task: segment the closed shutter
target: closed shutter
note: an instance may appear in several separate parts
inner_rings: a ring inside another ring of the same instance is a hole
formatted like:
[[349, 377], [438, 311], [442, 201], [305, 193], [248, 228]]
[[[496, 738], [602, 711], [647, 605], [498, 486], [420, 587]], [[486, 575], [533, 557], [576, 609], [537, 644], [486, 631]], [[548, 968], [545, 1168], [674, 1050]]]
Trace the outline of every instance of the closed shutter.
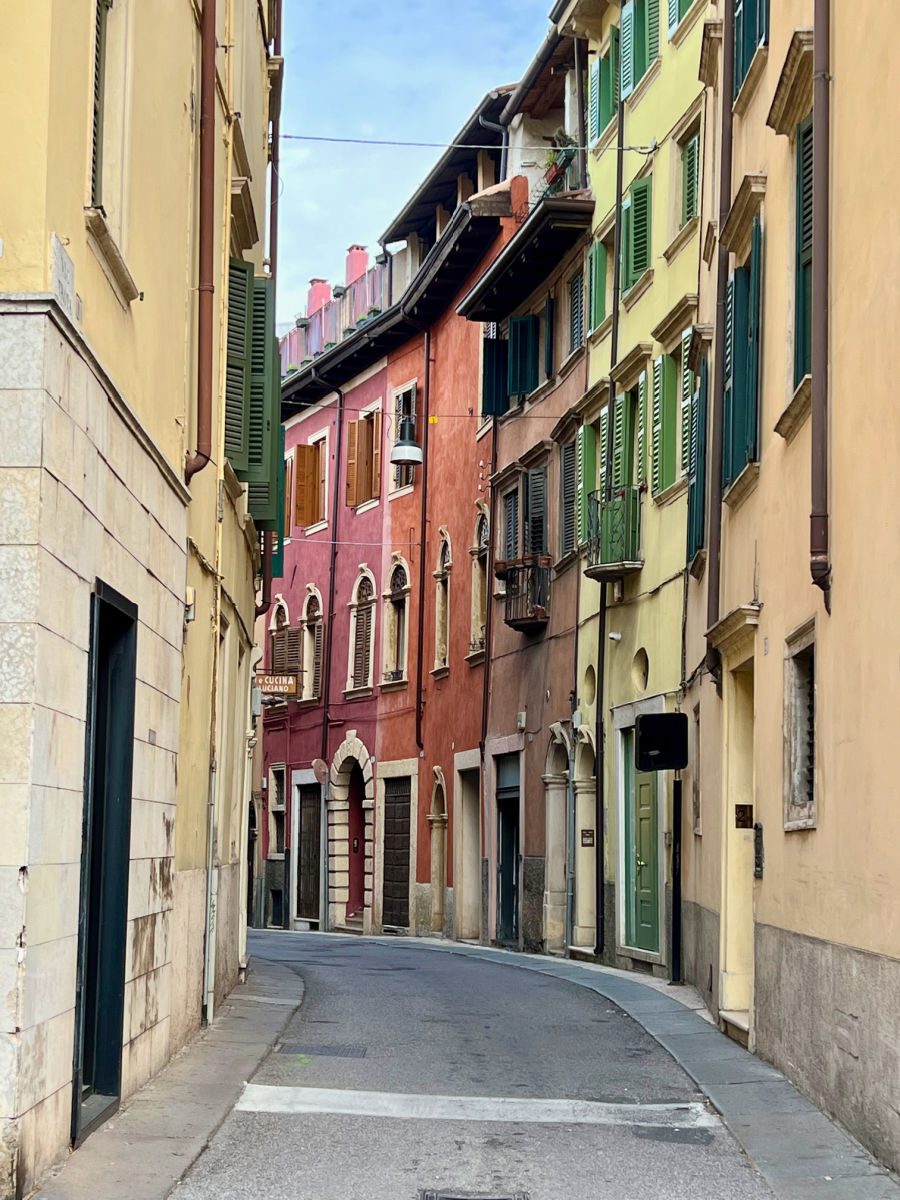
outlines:
[[601, 115], [601, 90], [602, 86], [601, 73], [601, 60], [595, 57], [591, 64], [589, 74], [588, 125], [588, 137], [590, 142], [598, 139], [602, 130]]
[[599, 490], [602, 496], [606, 495], [607, 475], [607, 465], [609, 449], [609, 404], [601, 412], [600, 416], [599, 449], [599, 467], [598, 472]]
[[281, 468], [278, 458], [280, 419], [280, 360], [275, 333], [275, 296], [274, 279], [256, 277], [253, 282], [251, 368], [247, 471], [238, 475], [248, 483], [248, 507], [258, 529], [276, 529], [278, 517], [278, 484], [276, 467]]
[[509, 343], [505, 340], [484, 338], [483, 344], [482, 387], [482, 416], [501, 415], [507, 411], [509, 406], [508, 375], [508, 355]]
[[664, 366], [663, 357], [659, 356], [653, 363], [652, 390], [652, 420], [651, 475], [652, 490], [655, 495], [662, 490], [662, 431], [663, 409]]
[[283, 502], [284, 506], [283, 533], [284, 537], [290, 537], [294, 522], [295, 492], [295, 467], [298, 448], [294, 448], [289, 456], [285, 459], [284, 490]]
[[812, 257], [813, 237], [813, 129], [811, 118], [799, 126], [797, 133], [797, 183], [795, 332], [795, 363], [794, 382], [796, 387], [811, 370]]
[[626, 465], [626, 412], [627, 398], [625, 394], [621, 393], [615, 397], [613, 415], [613, 453], [612, 482], [614, 490], [624, 485], [626, 481], [627, 470]]
[[547, 472], [545, 467], [529, 469], [527, 476], [525, 523], [526, 535], [526, 554], [541, 555], [548, 553], [547, 528]]
[[604, 322], [606, 315], [606, 266], [607, 254], [605, 245], [601, 242], [596, 242], [592, 245], [590, 266], [591, 278], [591, 310], [590, 317], [592, 330], [596, 330]]
[[305, 528], [314, 524], [321, 518], [318, 512], [320, 444], [314, 446], [298, 445], [295, 449], [296, 475], [295, 492], [295, 523], [299, 526]]
[[756, 461], [758, 457], [758, 422], [761, 334], [762, 231], [758, 214], [754, 219], [752, 231], [749, 280], [748, 313], [747, 378], [743, 451], [745, 462]]
[[637, 483], [642, 486], [647, 483], [647, 467], [646, 456], [647, 446], [646, 437], [647, 415], [647, 374], [645, 370], [640, 376], [638, 381], [637, 454]]
[[583, 425], [579, 428], [576, 440], [577, 494], [577, 539], [580, 544], [586, 543], [589, 533], [588, 498], [595, 489], [596, 483], [596, 432], [591, 425]]
[[225, 453], [236, 472], [246, 472], [248, 462], [250, 374], [253, 279], [253, 265], [238, 259], [231, 259], [229, 265], [228, 311], [226, 342], [225, 421]]
[[671, 37], [678, 25], [680, 17], [679, 12], [679, 0], [668, 0], [668, 28], [669, 36]]
[[584, 341], [584, 284], [583, 275], [580, 273], [569, 282], [569, 315], [570, 353], [581, 347]]
[[509, 561], [514, 560], [518, 554], [518, 491], [514, 490], [507, 493], [504, 497], [504, 560]]
[[651, 262], [652, 183], [652, 179], [648, 177], [635, 182], [632, 188], [632, 199], [630, 283], [635, 283], [650, 266]]
[[536, 314], [510, 318], [509, 331], [508, 391], [509, 396], [525, 396], [538, 386], [539, 344], [540, 321]]
[[543, 323], [544, 323], [544, 373], [547, 379], [553, 378], [554, 370], [554, 341], [555, 319], [555, 301], [552, 295], [548, 295], [545, 304]]
[[347, 432], [347, 467], [346, 490], [346, 504], [350, 507], [356, 507], [358, 503], [357, 497], [358, 493], [358, 445], [359, 421], [349, 421]]
[[91, 205], [96, 208], [102, 207], [103, 200], [102, 181], [102, 155], [104, 111], [107, 31], [108, 13], [113, 0], [96, 0], [95, 20], [92, 132], [91, 184]]
[[682, 227], [699, 214], [699, 132], [690, 138], [683, 148], [682, 155]]
[[733, 31], [733, 95], [735, 99], [740, 90], [745, 74], [747, 65], [745, 60], [744, 41], [745, 0], [734, 0]]
[[619, 102], [620, 90], [620, 36], [618, 27], [612, 26], [610, 30], [610, 48], [609, 52], [610, 74], [612, 82], [612, 98], [611, 117], [616, 115]]
[[283, 674], [287, 672], [288, 650], [287, 636], [289, 631], [285, 629], [275, 630], [271, 635], [271, 671], [275, 674]]
[[681, 459], [681, 475], [687, 476], [690, 469], [691, 423], [694, 388], [694, 374], [689, 365], [689, 353], [692, 337], [692, 327], [683, 332], [681, 340], [680, 389], [680, 415], [681, 437], [680, 453]]
[[621, 11], [620, 40], [621, 68], [620, 75], [620, 97], [624, 100], [633, 92], [635, 83], [635, 0], [627, 0]]
[[577, 484], [576, 441], [561, 445], [560, 454], [561, 488], [561, 519], [560, 523], [561, 539], [560, 554], [564, 555], [573, 550], [576, 544], [576, 502]]
[[321, 693], [323, 655], [323, 623], [320, 617], [315, 623], [313, 633], [312, 697], [318, 699]]
[[645, 70], [649, 68], [660, 55], [660, 0], [646, 0], [647, 50], [647, 54]]
[[632, 209], [631, 198], [630, 194], [623, 199], [621, 209], [621, 225], [619, 253], [620, 257], [621, 286], [622, 292], [627, 292], [634, 281], [631, 276], [631, 227]]
[[661, 489], [666, 489], [676, 481], [679, 432], [679, 375], [677, 363], [672, 356], [666, 355], [663, 359], [662, 435]]
[[378, 410], [373, 413], [372, 422], [371, 469], [370, 498], [379, 498], [381, 494], [382, 431], [382, 412]]
[[705, 532], [706, 455], [708, 384], [708, 367], [705, 358], [701, 362], [700, 379], [692, 410], [692, 420], [688, 506], [688, 536], [687, 559], [689, 564], [704, 544]]
[[360, 688], [368, 686], [369, 682], [369, 665], [371, 633], [372, 606], [367, 604], [357, 609], [355, 628], [353, 687]]
[[285, 634], [284, 645], [284, 672], [291, 674], [300, 674], [302, 667], [302, 643], [303, 629], [298, 626], [281, 631]]
[[734, 475], [732, 468], [732, 434], [734, 410], [735, 364], [734, 348], [735, 338], [734, 305], [734, 276], [728, 279], [726, 290], [725, 313], [725, 331], [723, 389], [723, 415], [722, 468], [723, 488], [732, 482]]

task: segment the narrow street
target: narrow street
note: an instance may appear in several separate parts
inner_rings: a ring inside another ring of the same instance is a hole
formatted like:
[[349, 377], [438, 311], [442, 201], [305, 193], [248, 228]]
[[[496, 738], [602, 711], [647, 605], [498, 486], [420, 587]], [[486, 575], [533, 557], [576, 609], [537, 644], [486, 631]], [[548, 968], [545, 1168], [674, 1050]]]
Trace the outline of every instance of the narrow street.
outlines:
[[424, 1193], [510, 1197], [524, 1192], [532, 1200], [606, 1200], [758, 1200], [773, 1195], [691, 1081], [649, 1034], [601, 995], [543, 975], [429, 950], [426, 946], [306, 934], [254, 934], [254, 956], [288, 965], [305, 985], [303, 1004], [177, 1192], [180, 1200], [224, 1200], [251, 1195], [296, 1200], [414, 1200]]

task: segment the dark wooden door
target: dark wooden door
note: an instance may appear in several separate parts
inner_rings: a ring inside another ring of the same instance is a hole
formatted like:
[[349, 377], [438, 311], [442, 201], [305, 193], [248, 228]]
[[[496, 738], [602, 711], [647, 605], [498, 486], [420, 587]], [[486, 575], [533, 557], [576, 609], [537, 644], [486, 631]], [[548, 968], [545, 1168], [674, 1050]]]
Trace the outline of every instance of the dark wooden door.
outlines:
[[299, 827], [297, 834], [298, 859], [297, 898], [297, 918], [304, 920], [319, 921], [320, 859], [320, 832], [321, 792], [318, 784], [300, 786], [298, 807]]
[[365, 786], [362, 773], [358, 766], [354, 766], [351, 773], [349, 788], [348, 827], [348, 856], [349, 860], [348, 893], [346, 915], [349, 920], [361, 915], [365, 901], [365, 821], [363, 805]]
[[400, 928], [409, 928], [410, 825], [411, 782], [409, 777], [385, 779], [384, 841], [383, 925]]

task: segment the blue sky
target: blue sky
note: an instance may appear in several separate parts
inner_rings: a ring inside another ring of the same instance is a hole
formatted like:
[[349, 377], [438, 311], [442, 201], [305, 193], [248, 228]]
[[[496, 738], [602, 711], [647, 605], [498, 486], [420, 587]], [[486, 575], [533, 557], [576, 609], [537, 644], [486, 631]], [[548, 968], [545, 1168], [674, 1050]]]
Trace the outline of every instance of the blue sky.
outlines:
[[[551, 0], [388, 0], [380, 5], [354, 0], [285, 0], [284, 52], [286, 64], [282, 133], [427, 141], [450, 141], [484, 94], [493, 87], [518, 80], [547, 31]], [[304, 309], [309, 278], [319, 276], [343, 282], [345, 248], [357, 240], [377, 253], [377, 239], [441, 153], [435, 149], [310, 144], [286, 140], [282, 143], [278, 315], [280, 327]]]

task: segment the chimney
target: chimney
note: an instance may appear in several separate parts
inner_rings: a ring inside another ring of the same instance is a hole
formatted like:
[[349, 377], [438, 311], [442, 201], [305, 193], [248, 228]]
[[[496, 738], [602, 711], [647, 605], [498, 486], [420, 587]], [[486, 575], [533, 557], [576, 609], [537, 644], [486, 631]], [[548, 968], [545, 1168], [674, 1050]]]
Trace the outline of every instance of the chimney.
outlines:
[[368, 252], [366, 247], [355, 243], [348, 248], [346, 259], [345, 283], [348, 287], [367, 272], [368, 266]]
[[310, 282], [307, 305], [307, 316], [311, 317], [331, 300], [331, 288], [326, 280], [319, 278], [313, 278]]

